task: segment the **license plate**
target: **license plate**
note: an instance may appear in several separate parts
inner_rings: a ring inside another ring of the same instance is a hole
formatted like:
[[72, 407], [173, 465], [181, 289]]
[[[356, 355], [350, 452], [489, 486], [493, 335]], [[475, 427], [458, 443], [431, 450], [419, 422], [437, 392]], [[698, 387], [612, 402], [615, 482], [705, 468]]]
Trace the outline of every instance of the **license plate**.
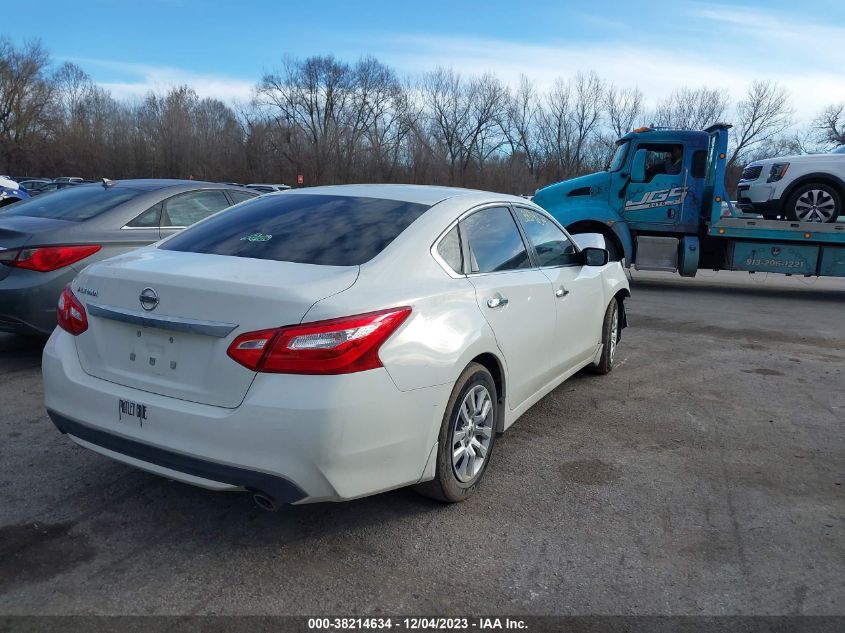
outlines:
[[179, 342], [174, 334], [164, 334], [153, 329], [137, 329], [136, 335], [132, 340], [132, 346], [130, 350], [129, 359], [132, 369], [145, 373], [171, 378], [178, 373], [179, 361]]
[[136, 423], [141, 427], [146, 420], [148, 411], [147, 405], [132, 401], [120, 399], [118, 408], [119, 412], [119, 422], [125, 422]]

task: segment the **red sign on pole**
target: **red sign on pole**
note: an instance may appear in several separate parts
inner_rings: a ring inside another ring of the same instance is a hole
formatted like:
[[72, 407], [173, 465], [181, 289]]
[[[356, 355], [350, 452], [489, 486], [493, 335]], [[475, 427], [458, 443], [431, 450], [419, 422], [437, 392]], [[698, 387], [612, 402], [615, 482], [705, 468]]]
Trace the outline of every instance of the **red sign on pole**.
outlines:
[[304, 183], [304, 178], [302, 174], [298, 174], [300, 175], [297, 175], [297, 184], [299, 185], [303, 185]]

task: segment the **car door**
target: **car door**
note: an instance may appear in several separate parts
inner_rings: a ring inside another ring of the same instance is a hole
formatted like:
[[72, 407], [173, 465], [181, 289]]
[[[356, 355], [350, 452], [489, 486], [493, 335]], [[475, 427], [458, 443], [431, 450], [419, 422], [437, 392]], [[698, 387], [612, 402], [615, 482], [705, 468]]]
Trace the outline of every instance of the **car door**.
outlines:
[[516, 206], [516, 214], [533, 250], [536, 263], [552, 284], [555, 307], [555, 334], [548, 347], [550, 352], [550, 379], [566, 372], [594, 356], [600, 341], [604, 306], [601, 267], [583, 265], [583, 259], [577, 247], [561, 227], [549, 216], [534, 209]]
[[168, 236], [230, 206], [230, 202], [222, 189], [205, 189], [185, 193], [174, 196], [165, 201], [161, 216], [160, 229], [161, 239]]
[[[689, 152], [685, 151], [684, 144], [665, 142], [639, 142], [632, 153], [646, 151], [646, 178], [644, 182], [630, 182], [624, 191], [624, 203], [622, 214], [626, 221], [631, 224], [656, 225], [673, 225], [679, 223], [687, 189], [685, 182], [688, 177]], [[680, 152], [680, 159], [674, 160], [672, 152]]]
[[554, 335], [555, 323], [554, 295], [549, 279], [533, 265], [528, 250], [510, 209], [506, 204], [481, 208], [461, 220], [461, 235], [465, 237], [465, 258], [468, 264], [468, 278], [475, 288], [478, 306], [492, 329], [507, 366], [508, 380], [508, 406], [514, 410], [545, 384], [550, 365], [549, 340]]

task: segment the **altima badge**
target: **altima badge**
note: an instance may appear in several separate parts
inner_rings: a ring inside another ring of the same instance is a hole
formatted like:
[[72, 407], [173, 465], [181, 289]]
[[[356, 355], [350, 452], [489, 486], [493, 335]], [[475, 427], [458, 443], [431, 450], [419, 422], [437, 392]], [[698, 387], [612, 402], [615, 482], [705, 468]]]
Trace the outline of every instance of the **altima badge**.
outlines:
[[160, 300], [157, 293], [154, 289], [147, 287], [141, 293], [139, 297], [142, 308], [146, 311], [153, 311], [158, 305]]

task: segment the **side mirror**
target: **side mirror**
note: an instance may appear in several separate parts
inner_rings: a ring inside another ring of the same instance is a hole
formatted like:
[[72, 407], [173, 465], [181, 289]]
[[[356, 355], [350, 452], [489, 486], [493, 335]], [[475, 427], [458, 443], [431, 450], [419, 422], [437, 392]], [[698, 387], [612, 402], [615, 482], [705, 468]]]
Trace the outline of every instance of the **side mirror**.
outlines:
[[587, 248], [595, 248], [606, 249], [606, 241], [604, 235], [597, 233], [583, 233], [571, 235], [572, 239], [581, 251]]
[[646, 150], [642, 149], [636, 151], [632, 159], [631, 172], [630, 181], [636, 183], [642, 183], [646, 181]]
[[601, 248], [589, 247], [582, 250], [584, 258], [584, 264], [588, 266], [603, 266], [607, 264], [609, 260], [609, 252], [605, 249]]

